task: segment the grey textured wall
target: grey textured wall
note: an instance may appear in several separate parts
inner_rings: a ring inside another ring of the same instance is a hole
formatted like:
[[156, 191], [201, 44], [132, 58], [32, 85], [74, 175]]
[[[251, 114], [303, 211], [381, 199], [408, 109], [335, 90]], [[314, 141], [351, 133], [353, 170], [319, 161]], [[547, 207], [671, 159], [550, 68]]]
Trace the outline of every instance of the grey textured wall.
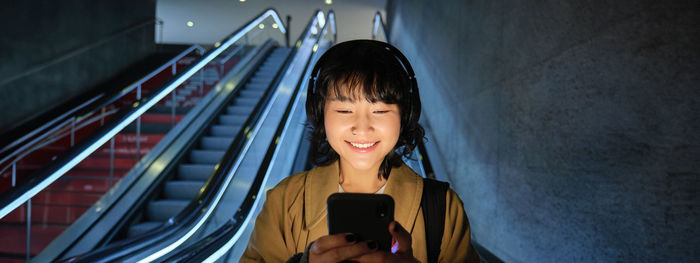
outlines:
[[636, 261], [688, 262], [700, 257], [700, 64], [700, 1], [581, 1], [575, 0], [541, 1], [518, 0], [500, 1], [437, 1], [403, 0], [389, 2], [387, 12], [391, 42], [405, 52], [415, 68], [424, 105], [424, 115], [431, 127], [452, 183], [464, 201], [477, 241], [507, 262]]
[[131, 64], [143, 58], [155, 50], [154, 38], [155, 0], [140, 1], [136, 0], [113, 1], [107, 0], [76, 0], [64, 1], [38, 0], [30, 1], [12, 0], [3, 2], [0, 14], [0, 86], [0, 131], [6, 130], [42, 113], [99, 84]]

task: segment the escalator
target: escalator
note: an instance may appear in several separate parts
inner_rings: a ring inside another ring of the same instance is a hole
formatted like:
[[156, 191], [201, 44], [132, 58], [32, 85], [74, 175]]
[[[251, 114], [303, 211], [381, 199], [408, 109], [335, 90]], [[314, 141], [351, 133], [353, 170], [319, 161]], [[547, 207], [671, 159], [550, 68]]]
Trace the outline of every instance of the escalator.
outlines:
[[161, 192], [145, 205], [144, 210], [127, 230], [127, 237], [132, 237], [152, 229], [176, 215], [186, 207], [191, 200], [195, 199], [198, 193], [213, 172], [216, 164], [221, 160], [227, 148], [232, 144], [235, 137], [243, 128], [246, 120], [260, 100], [264, 97], [278, 72], [283, 65], [290, 53], [291, 49], [283, 47], [276, 47], [267, 57], [264, 62], [225, 108], [217, 114], [216, 121], [207, 127], [207, 132], [197, 139], [197, 146], [187, 152], [185, 160], [181, 161], [170, 179], [164, 182]]
[[[26, 258], [39, 261], [54, 261], [64, 257], [86, 252], [98, 245], [103, 246], [120, 239], [136, 236], [161, 223], [186, 206], [194, 196], [200, 195], [203, 185], [212, 184], [212, 173], [228, 145], [235, 143], [234, 137], [245, 137], [255, 119], [252, 112], [259, 111], [269, 99], [270, 91], [294, 50], [275, 43], [284, 43], [284, 27], [274, 10], [267, 10], [223, 40], [221, 46], [196, 57], [189, 57], [184, 67], [168, 66], [167, 71], [172, 70], [173, 77], [149, 91], [143, 81], [128, 90], [137, 99], [129, 101], [120, 96], [108, 102], [120, 101], [125, 107], [98, 107], [88, 115], [77, 115], [68, 121], [69, 132], [62, 126], [45, 133], [57, 132], [64, 136], [53, 140], [64, 141], [70, 136], [70, 150], [55, 154], [50, 164], [36, 171], [30, 179], [2, 193], [0, 217], [4, 220], [18, 217], [27, 222], [26, 241], [28, 248], [31, 238], [38, 241], [37, 227], [29, 223], [38, 220], [36, 207], [46, 200], [61, 200], [84, 208], [79, 214], [68, 211], [70, 227], [52, 234], [55, 238], [42, 252], [27, 249]], [[123, 204], [135, 200], [143, 204], [144, 209], [139, 211]], [[100, 123], [89, 135], [79, 128]], [[60, 217], [64, 215], [51, 210], [42, 209], [45, 215]], [[144, 178], [154, 179], [154, 171], [162, 173], [149, 183], [144, 183]], [[163, 154], [172, 161], [163, 163]], [[106, 195], [99, 197], [99, 191], [107, 191]], [[15, 163], [11, 167], [14, 180]], [[111, 230], [104, 232], [111, 222]], [[268, 31], [261, 30], [266, 23]], [[117, 219], [116, 223], [104, 218]], [[90, 192], [90, 198], [82, 192]], [[140, 192], [138, 196], [130, 194]], [[119, 216], [113, 217], [115, 211]]]
[[[230, 218], [232, 214], [246, 205], [245, 194], [255, 186], [257, 179], [256, 172], [261, 163], [260, 156], [271, 142], [275, 142], [275, 129], [284, 118], [285, 109], [289, 108], [298, 88], [291, 92], [290, 88], [297, 87], [304, 72], [310, 63], [309, 58], [319, 48], [312, 40], [317, 39], [322, 27], [323, 19], [319, 10], [312, 18], [307, 28], [296, 43], [297, 50], [287, 69], [276, 84], [276, 90], [270, 94], [269, 101], [264, 107], [257, 106], [260, 110], [254, 110], [244, 125], [244, 133], [238, 133], [230, 146], [217, 145], [219, 152], [205, 151], [183, 154], [183, 158], [216, 160], [213, 173], [209, 170], [208, 180], [195, 198], [179, 214], [168, 217], [168, 221], [145, 233], [106, 246], [98, 250], [71, 259], [71, 261], [91, 262], [96, 261], [147, 261], [160, 260], [177, 251], [181, 245], [197, 244], [197, 240], [219, 227], [219, 223], [222, 218]], [[225, 114], [211, 119], [219, 121], [204, 130], [209, 130], [209, 135], [222, 131], [219, 124], [243, 119], [243, 115], [237, 117], [227, 116], [241, 111], [240, 107], [234, 106], [220, 107]], [[192, 169], [196, 166], [178, 164], [177, 157], [163, 162], [168, 164], [161, 171]], [[196, 136], [207, 132], [192, 132], [187, 141], [193, 145], [210, 144], [203, 139], [211, 140], [210, 136], [203, 136], [199, 143], [191, 143]], [[254, 84], [271, 74], [260, 74], [250, 79]], [[250, 122], [255, 117], [259, 117], [260, 121]], [[209, 169], [200, 165], [195, 168]], [[268, 66], [264, 65], [261, 70], [266, 70]], [[173, 144], [181, 144], [177, 139]], [[130, 213], [139, 209], [129, 209]], [[195, 156], [203, 153], [207, 156]]]
[[[4, 139], [14, 138], [12, 142], [3, 144], [0, 156], [0, 179], [0, 193], [5, 194], [13, 185], [20, 185], [28, 179], [32, 173], [66, 151], [111, 119], [116, 109], [124, 105], [130, 105], [140, 93], [148, 93], [199, 56], [202, 48], [196, 45], [189, 47], [169, 47], [164, 51], [148, 58], [133, 68], [120, 73], [106, 84], [101, 93], [90, 93], [79, 96], [83, 101], [60, 107], [67, 112], [55, 116], [46, 116], [44, 125], [15, 137], [11, 131]], [[115, 143], [113, 148], [117, 154], [112, 160], [110, 170], [109, 147], [104, 147], [82, 162], [73, 170], [34, 196], [32, 204], [26, 203], [0, 219], [0, 230], [3, 234], [0, 239], [0, 261], [22, 261], [37, 254], [76, 220], [116, 182], [126, 173], [118, 167], [134, 163], [128, 158], [120, 158], [126, 155], [135, 155], [136, 148], [130, 134], [122, 133], [115, 136]], [[144, 137], [140, 152], [147, 152], [152, 144], [157, 142], [163, 136]], [[154, 121], [150, 114], [143, 116], [143, 125], [150, 125]], [[125, 88], [119, 89], [111, 88], [126, 83], [132, 83]], [[152, 72], [142, 76], [147, 69]], [[162, 63], [160, 66], [153, 63]]]

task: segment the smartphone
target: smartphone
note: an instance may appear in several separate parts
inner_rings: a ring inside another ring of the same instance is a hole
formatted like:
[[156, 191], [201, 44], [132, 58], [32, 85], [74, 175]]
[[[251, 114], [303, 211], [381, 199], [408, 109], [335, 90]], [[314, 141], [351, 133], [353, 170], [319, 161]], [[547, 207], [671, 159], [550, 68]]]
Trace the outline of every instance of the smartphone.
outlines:
[[380, 250], [390, 251], [392, 238], [388, 228], [390, 223], [394, 220], [394, 201], [391, 196], [384, 194], [333, 193], [327, 200], [327, 214], [329, 234], [347, 233], [351, 233], [355, 234], [359, 241], [372, 240], [376, 241]]

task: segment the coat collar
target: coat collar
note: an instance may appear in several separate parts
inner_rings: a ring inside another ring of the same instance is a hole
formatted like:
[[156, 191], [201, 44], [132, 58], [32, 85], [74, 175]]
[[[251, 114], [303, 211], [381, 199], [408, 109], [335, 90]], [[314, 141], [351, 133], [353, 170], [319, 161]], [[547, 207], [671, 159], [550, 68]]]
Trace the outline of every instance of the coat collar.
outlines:
[[[420, 206], [421, 196], [423, 188], [423, 183], [422, 178], [415, 173], [407, 165], [403, 164], [399, 167], [391, 170], [384, 193], [389, 195], [395, 200], [395, 208], [394, 217], [404, 228], [411, 232]], [[325, 222], [326, 214], [326, 200], [332, 194], [338, 192], [339, 169], [338, 160], [332, 164], [325, 166], [315, 168], [309, 171], [306, 178], [304, 196], [304, 216], [306, 229], [311, 229], [321, 222]]]

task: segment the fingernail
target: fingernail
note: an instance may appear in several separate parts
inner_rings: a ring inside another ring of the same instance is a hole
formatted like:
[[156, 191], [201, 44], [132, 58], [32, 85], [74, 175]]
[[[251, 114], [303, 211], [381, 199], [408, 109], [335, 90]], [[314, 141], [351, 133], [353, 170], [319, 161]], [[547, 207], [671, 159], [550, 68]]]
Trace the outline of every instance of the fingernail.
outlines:
[[373, 250], [377, 248], [377, 242], [372, 240], [371, 242], [370, 240], [367, 244], [368, 248]]
[[352, 243], [356, 242], [356, 236], [353, 234], [349, 234], [345, 236], [346, 241], [350, 243]]

